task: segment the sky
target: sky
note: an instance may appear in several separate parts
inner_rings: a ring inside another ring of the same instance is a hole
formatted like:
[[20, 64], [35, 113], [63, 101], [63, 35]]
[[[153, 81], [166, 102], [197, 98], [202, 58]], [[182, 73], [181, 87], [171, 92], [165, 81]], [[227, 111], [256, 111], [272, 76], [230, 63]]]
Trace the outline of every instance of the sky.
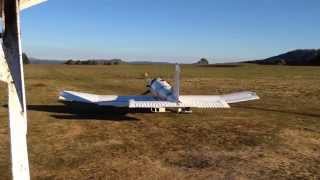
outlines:
[[193, 62], [202, 57], [209, 59], [212, 63], [231, 61], [265, 58], [296, 49], [320, 48], [320, 0], [315, 0], [50, 0], [45, 3], [23, 11], [21, 15], [21, 27], [23, 46], [24, 51], [31, 57], [50, 59], [80, 59], [119, 58], [131, 61], [143, 61], [141, 60], [180, 62]]

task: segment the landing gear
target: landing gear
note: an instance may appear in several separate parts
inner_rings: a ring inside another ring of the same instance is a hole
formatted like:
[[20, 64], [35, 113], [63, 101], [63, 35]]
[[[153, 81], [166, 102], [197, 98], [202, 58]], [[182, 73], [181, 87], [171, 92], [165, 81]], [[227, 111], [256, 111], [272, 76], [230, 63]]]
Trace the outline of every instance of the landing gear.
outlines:
[[156, 113], [162, 113], [166, 112], [166, 108], [151, 108], [151, 112]]
[[191, 108], [190, 107], [186, 107], [184, 108], [179, 108], [177, 109], [177, 113], [186, 114], [191, 114], [192, 112]]
[[[177, 108], [176, 111], [178, 114], [191, 114], [192, 112], [191, 108], [190, 107], [187, 107], [183, 108]], [[151, 112], [154, 113], [163, 113], [167, 112], [167, 109], [165, 108], [151, 108]], [[172, 110], [174, 113], [175, 109], [169, 109], [172, 113]]]

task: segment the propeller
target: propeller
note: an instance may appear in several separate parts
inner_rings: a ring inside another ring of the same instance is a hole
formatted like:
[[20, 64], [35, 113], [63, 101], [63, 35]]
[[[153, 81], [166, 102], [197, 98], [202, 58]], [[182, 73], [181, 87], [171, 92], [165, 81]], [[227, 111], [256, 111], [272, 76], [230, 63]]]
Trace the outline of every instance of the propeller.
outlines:
[[149, 90], [146, 91], [140, 95], [147, 95], [152, 92]]
[[156, 79], [148, 79], [150, 78], [146, 79], [146, 85], [147, 83], [146, 87], [149, 89], [147, 90], [143, 93], [140, 95], [146, 95], [152, 92], [150, 90], [152, 84], [153, 84], [154, 81], [156, 81]]

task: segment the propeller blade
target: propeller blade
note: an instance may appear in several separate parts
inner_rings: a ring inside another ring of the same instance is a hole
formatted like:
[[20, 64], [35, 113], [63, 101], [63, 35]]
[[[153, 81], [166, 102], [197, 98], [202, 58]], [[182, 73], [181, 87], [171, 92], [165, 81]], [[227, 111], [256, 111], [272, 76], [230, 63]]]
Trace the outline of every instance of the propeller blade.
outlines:
[[141, 94], [142, 95], [146, 95], [150, 93], [150, 90], [147, 90], [147, 91]]

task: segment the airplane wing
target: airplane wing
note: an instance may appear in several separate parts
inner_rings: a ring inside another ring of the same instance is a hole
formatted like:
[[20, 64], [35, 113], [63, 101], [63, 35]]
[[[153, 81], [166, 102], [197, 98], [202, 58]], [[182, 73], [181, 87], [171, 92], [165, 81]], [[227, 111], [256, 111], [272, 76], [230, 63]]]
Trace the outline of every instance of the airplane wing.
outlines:
[[179, 98], [180, 102], [178, 103], [166, 101], [139, 101], [131, 100], [129, 103], [129, 107], [132, 108], [180, 108], [184, 107], [197, 108], [230, 108], [229, 104], [248, 101], [255, 100], [259, 99], [255, 92], [246, 91], [244, 92], [240, 92], [223, 95], [219, 96], [220, 95], [185, 95], [179, 96]]
[[220, 99], [216, 99], [213, 101], [203, 101], [195, 99], [191, 100], [193, 101], [182, 101], [178, 103], [174, 102], [166, 101], [140, 101], [130, 100], [129, 103], [129, 108], [182, 108], [186, 107], [195, 108], [230, 108], [230, 107], [224, 100]]
[[209, 100], [200, 100], [191, 96], [186, 97], [182, 97], [183, 101], [181, 103], [177, 103], [168, 101], [160, 101], [151, 96], [128, 96], [106, 95], [100, 95], [84, 93], [71, 91], [64, 91], [60, 93], [59, 99], [60, 101], [78, 103], [84, 103], [95, 104], [99, 106], [127, 107], [132, 108], [173, 108], [186, 107], [209, 108], [229, 108], [229, 106], [224, 100], [217, 96], [213, 97]]
[[129, 106], [131, 108], [181, 108], [185, 107], [196, 108], [228, 108], [230, 107], [227, 102], [219, 96], [179, 96], [179, 103], [167, 101], [136, 101], [134, 100], [130, 101]]
[[178, 97], [180, 101], [179, 103], [167, 101], [162, 101], [155, 98], [151, 96], [128, 96], [106, 95], [100, 95], [92, 94], [70, 91], [64, 91], [60, 93], [59, 100], [67, 102], [71, 102], [86, 103], [95, 104], [101, 106], [127, 107], [132, 108], [181, 108], [185, 107], [196, 108], [230, 108], [229, 103], [234, 103], [253, 100], [260, 99], [255, 93], [251, 92], [242, 92], [229, 94], [220, 96], [200, 95], [186, 95]]
[[20, 5], [19, 3], [20, 10], [23, 10], [33, 6], [37, 5], [46, 1], [48, 0], [20, 0]]
[[233, 93], [229, 94], [220, 96], [228, 103], [231, 104], [231, 103], [235, 103], [248, 101], [257, 100], [261, 98], [254, 92], [246, 91], [242, 92]]
[[71, 91], [64, 91], [60, 93], [59, 99], [60, 101], [69, 102], [84, 103], [95, 104], [100, 106], [104, 106], [125, 107], [129, 107], [129, 102], [130, 100], [141, 101], [157, 101], [151, 96], [128, 96], [108, 95], [100, 95], [84, 93]]
[[[20, 0], [19, 5], [19, 10], [21, 11], [31, 7], [47, 1], [48, 0]], [[4, 8], [1, 8], [0, 6], [0, 17], [2, 17]], [[0, 4], [2, 5], [6, 0], [0, 0]]]
[[225, 102], [229, 104], [243, 102], [247, 101], [256, 100], [260, 99], [257, 95], [256, 93], [248, 91], [242, 91], [244, 92], [239, 92], [223, 95], [187, 95], [181, 96], [179, 97], [180, 101], [196, 101], [194, 100], [208, 102], [213, 102], [217, 100], [217, 98], [220, 99], [224, 100]]

